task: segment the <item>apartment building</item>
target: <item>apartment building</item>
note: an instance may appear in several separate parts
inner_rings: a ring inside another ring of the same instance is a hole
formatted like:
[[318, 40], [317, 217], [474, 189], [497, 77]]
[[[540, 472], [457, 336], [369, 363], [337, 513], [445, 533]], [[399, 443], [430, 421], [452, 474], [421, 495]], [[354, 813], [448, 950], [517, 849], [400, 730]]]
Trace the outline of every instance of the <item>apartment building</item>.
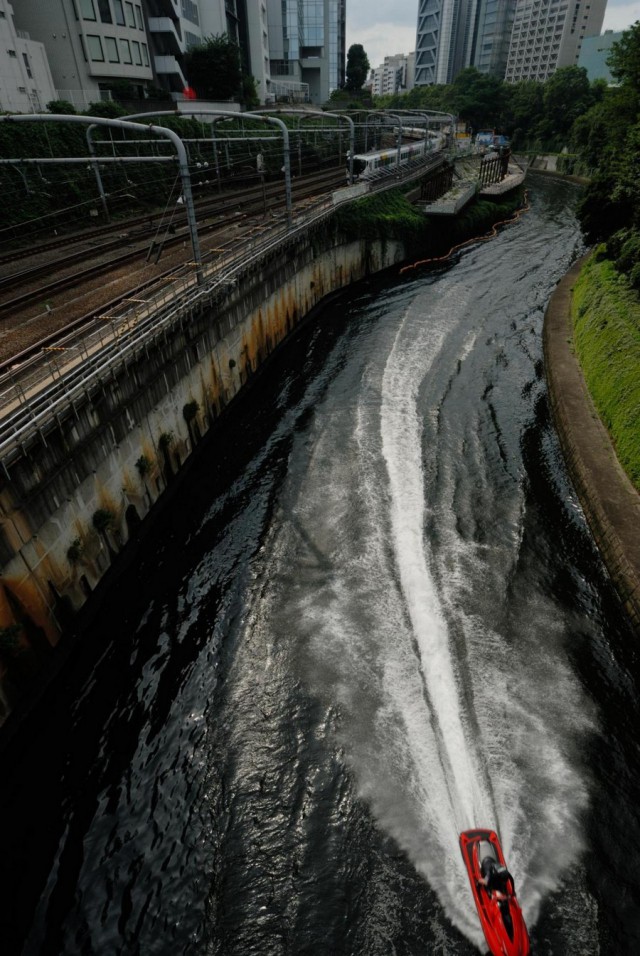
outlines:
[[113, 83], [120, 80], [131, 83], [139, 94], [153, 79], [149, 42], [140, 0], [46, 0], [19, 0], [15, 23], [29, 32], [30, 36], [44, 45], [59, 98], [69, 100], [77, 109], [83, 109], [91, 102], [110, 95], [108, 91]]
[[371, 71], [370, 82], [371, 91], [374, 96], [388, 95], [409, 90], [413, 84], [413, 64], [415, 60], [415, 54], [397, 54], [397, 55], [385, 57], [383, 64]]
[[507, 81], [531, 80], [546, 81], [559, 67], [577, 65], [584, 38], [600, 35], [607, 0], [517, 0], [505, 75]]
[[29, 33], [24, 30], [16, 28], [12, 3], [7, 0], [0, 0], [0, 111], [23, 113], [43, 111], [47, 103], [57, 98], [56, 90], [43, 43], [31, 39]]
[[345, 66], [345, 38], [346, 0], [267, 0], [268, 30], [272, 87], [279, 92], [290, 89], [292, 99], [308, 98], [312, 103], [320, 104], [325, 103], [332, 91], [344, 86]]

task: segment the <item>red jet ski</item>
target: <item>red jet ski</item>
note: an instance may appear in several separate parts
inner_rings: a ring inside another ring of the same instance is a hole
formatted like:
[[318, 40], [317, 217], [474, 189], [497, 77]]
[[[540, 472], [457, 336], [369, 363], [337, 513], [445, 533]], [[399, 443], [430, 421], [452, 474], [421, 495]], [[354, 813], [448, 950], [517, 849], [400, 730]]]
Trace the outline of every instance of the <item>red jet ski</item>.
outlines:
[[507, 869], [501, 846], [496, 833], [492, 830], [476, 829], [460, 833], [460, 846], [468, 874], [474, 899], [485, 938], [492, 956], [529, 956], [530, 948], [527, 930], [516, 895], [513, 878]]

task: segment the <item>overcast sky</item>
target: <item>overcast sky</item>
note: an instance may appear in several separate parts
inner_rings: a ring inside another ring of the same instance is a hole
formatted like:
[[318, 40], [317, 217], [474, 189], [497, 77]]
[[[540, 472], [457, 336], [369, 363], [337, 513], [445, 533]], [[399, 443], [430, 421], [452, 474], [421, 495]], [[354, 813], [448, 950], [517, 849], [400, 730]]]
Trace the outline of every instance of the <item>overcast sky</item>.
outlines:
[[[385, 56], [415, 51], [418, 0], [394, 0], [390, 3], [380, 4], [367, 0], [346, 0], [346, 49], [357, 42], [363, 46], [372, 68], [381, 65]], [[603, 29], [624, 30], [640, 19], [640, 0], [631, 3], [626, 0], [609, 0], [604, 18]], [[393, 17], [389, 15], [392, 9]]]

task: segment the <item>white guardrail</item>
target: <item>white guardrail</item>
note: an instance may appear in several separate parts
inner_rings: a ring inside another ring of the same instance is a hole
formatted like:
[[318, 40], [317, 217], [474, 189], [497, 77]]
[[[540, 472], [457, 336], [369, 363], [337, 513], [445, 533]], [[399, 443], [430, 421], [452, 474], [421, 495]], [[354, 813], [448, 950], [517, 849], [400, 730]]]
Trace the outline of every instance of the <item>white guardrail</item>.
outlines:
[[[155, 285], [135, 299], [127, 299], [86, 326], [62, 339], [56, 347], [43, 350], [39, 358], [15, 366], [0, 379], [0, 459], [7, 475], [7, 462], [33, 434], [38, 433], [46, 445], [46, 426], [77, 403], [85, 401], [91, 390], [113, 375], [116, 369], [137, 352], [152, 347], [155, 341], [170, 332], [186, 312], [234, 281], [237, 273], [286, 241], [331, 215], [337, 207], [366, 193], [394, 188], [398, 185], [398, 174], [394, 173], [387, 182], [363, 183], [336, 191], [328, 197], [305, 207], [288, 230], [283, 215], [281, 223], [265, 223], [258, 237], [239, 237], [215, 263], [203, 263], [203, 282], [198, 285], [195, 274], [186, 274], [183, 267], [180, 274], [159, 288]], [[441, 157], [430, 156], [402, 169], [402, 181], [418, 178], [430, 167], [439, 164]]]

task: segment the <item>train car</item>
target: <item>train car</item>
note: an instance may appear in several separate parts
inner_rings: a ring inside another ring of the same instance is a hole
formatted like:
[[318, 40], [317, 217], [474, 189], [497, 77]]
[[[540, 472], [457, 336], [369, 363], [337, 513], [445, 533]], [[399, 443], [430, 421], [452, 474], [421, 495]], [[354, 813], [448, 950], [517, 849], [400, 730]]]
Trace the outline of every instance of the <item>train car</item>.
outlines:
[[[400, 145], [400, 159], [398, 164], [398, 149], [394, 148], [353, 155], [353, 172], [354, 180], [364, 180], [374, 178], [379, 175], [386, 169], [391, 170], [398, 165], [403, 166], [412, 160], [442, 147], [440, 145], [436, 146], [430, 136], [425, 148], [424, 137], [421, 141]], [[347, 174], [349, 170], [349, 157], [347, 157]]]
[[[444, 148], [446, 141], [446, 137], [441, 131], [427, 130], [426, 134], [429, 144], [429, 148], [439, 149]], [[412, 127], [402, 126], [400, 129], [402, 138], [412, 140], [424, 140], [425, 136], [425, 127]], [[397, 136], [398, 128], [394, 127], [394, 134]]]

